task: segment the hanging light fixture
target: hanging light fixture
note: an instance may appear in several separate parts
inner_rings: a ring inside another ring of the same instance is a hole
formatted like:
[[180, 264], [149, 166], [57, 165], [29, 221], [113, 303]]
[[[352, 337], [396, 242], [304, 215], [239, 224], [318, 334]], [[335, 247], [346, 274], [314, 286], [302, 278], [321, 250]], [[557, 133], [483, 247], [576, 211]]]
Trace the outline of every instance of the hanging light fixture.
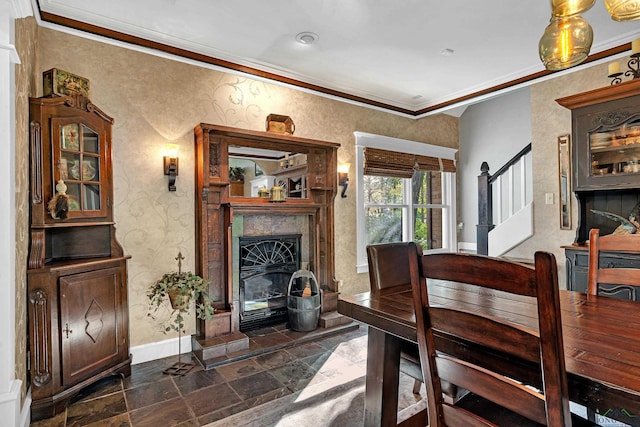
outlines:
[[552, 15], [556, 17], [566, 17], [575, 15], [580, 14], [588, 10], [595, 4], [595, 0], [551, 0], [552, 11]]
[[612, 18], [617, 21], [628, 21], [633, 20], [640, 19], [640, 0], [604, 0], [605, 4]]
[[568, 17], [552, 17], [550, 23], [546, 28], [539, 42], [539, 52], [540, 58], [547, 69], [555, 71], [568, 68], [583, 62], [588, 56], [593, 40], [593, 32], [591, 27], [588, 22], [579, 16], [575, 15]]

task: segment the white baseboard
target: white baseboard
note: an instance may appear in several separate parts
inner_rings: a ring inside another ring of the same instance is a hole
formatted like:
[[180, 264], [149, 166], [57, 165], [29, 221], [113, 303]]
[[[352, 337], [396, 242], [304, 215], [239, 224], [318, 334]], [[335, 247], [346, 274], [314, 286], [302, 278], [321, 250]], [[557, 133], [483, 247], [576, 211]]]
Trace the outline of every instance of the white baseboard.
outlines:
[[458, 252], [473, 253], [477, 252], [477, 244], [474, 242], [458, 242], [457, 247]]
[[30, 423], [31, 416], [30, 407], [32, 402], [31, 389], [30, 387], [27, 392], [21, 413], [20, 422], [19, 426], [24, 427], [29, 427]]
[[[18, 380], [13, 380], [10, 385], [9, 391], [0, 393], [0, 413], [2, 417], [0, 424], [10, 426], [20, 427], [24, 426], [27, 427], [29, 419], [27, 418], [25, 425], [25, 420], [22, 420], [23, 414], [20, 407], [21, 401], [21, 387], [22, 381]], [[24, 416], [30, 417], [29, 411]], [[29, 404], [28, 409], [30, 406], [30, 400]]]
[[[132, 356], [132, 364], [137, 364], [170, 356], [177, 355], [179, 350], [179, 344], [177, 336], [176, 338], [169, 339], [153, 343], [145, 344], [133, 347], [129, 350]], [[181, 336], [181, 348], [180, 350], [183, 354], [191, 352], [191, 335]]]

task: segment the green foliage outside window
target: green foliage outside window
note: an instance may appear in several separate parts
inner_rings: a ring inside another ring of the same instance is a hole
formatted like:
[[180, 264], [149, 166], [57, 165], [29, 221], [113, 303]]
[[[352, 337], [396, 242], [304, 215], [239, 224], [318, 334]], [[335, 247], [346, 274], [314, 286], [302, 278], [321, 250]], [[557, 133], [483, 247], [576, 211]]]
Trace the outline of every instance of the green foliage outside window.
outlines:
[[442, 235], [441, 231], [442, 209], [429, 207], [425, 205], [442, 203], [441, 190], [441, 174], [437, 172], [415, 172], [411, 182], [411, 194], [412, 204], [404, 200], [403, 179], [397, 178], [370, 176], [365, 176], [365, 195], [367, 244], [372, 244], [403, 241], [403, 211], [406, 212], [410, 204], [413, 208], [413, 240], [425, 250], [442, 247]]

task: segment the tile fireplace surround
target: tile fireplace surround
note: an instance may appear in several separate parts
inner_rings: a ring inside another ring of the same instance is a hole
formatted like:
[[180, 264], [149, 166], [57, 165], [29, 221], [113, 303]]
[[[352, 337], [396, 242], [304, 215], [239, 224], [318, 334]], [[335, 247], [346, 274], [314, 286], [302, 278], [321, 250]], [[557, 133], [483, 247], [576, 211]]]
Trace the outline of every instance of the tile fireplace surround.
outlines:
[[298, 245], [300, 263], [298, 268], [306, 269], [309, 265], [309, 220], [306, 216], [300, 215], [245, 215], [235, 217], [232, 233], [233, 277], [233, 284], [232, 299], [234, 306], [237, 308], [236, 313], [235, 325], [240, 325], [240, 315], [242, 305], [240, 299], [240, 249], [240, 238], [254, 238], [259, 237], [270, 238], [274, 236], [293, 236], [297, 235], [301, 236], [299, 247]]
[[[234, 306], [238, 308], [235, 312], [235, 324], [240, 325], [240, 252], [240, 237], [268, 237], [286, 235], [300, 235], [300, 269], [309, 269], [310, 245], [310, 218], [305, 215], [237, 215], [234, 219], [232, 230], [233, 284], [232, 300]], [[255, 336], [255, 333], [238, 331], [228, 336], [222, 336], [208, 340], [205, 346], [196, 340], [192, 340], [194, 352], [200, 363], [207, 369], [214, 367], [235, 357], [249, 353], [253, 354], [257, 351], [264, 351], [247, 348], [252, 342], [251, 336]], [[289, 330], [286, 334], [295, 342], [313, 340], [319, 337], [340, 332], [352, 325], [350, 319], [335, 313], [329, 313], [316, 331], [303, 333]], [[289, 338], [280, 343], [271, 343], [277, 346], [286, 346], [291, 344]], [[286, 328], [286, 322], [281, 322], [272, 326], [281, 329]]]

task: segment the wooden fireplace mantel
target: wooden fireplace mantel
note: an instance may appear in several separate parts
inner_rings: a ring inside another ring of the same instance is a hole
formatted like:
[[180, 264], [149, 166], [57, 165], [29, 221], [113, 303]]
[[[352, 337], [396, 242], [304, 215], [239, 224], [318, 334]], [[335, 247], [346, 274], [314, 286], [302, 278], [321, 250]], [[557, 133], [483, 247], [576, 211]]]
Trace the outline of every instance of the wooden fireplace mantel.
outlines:
[[[196, 271], [211, 282], [209, 291], [214, 300], [216, 308], [222, 312], [231, 312], [232, 323], [228, 332], [221, 329], [215, 321], [198, 321], [197, 337], [201, 339], [213, 338], [223, 334], [237, 332], [237, 313], [232, 301], [233, 274], [232, 269], [232, 239], [231, 228], [235, 215], [308, 215], [313, 225], [310, 268], [315, 274], [322, 290], [329, 293], [336, 292], [334, 249], [334, 201], [337, 191], [337, 150], [340, 144], [268, 132], [253, 131], [208, 124], [199, 124], [194, 130], [195, 137], [196, 245]], [[253, 197], [230, 197], [229, 160], [229, 145], [305, 154], [307, 161], [307, 171], [306, 175], [307, 197], [300, 199], [288, 199], [279, 203], [270, 203], [268, 199]]]

